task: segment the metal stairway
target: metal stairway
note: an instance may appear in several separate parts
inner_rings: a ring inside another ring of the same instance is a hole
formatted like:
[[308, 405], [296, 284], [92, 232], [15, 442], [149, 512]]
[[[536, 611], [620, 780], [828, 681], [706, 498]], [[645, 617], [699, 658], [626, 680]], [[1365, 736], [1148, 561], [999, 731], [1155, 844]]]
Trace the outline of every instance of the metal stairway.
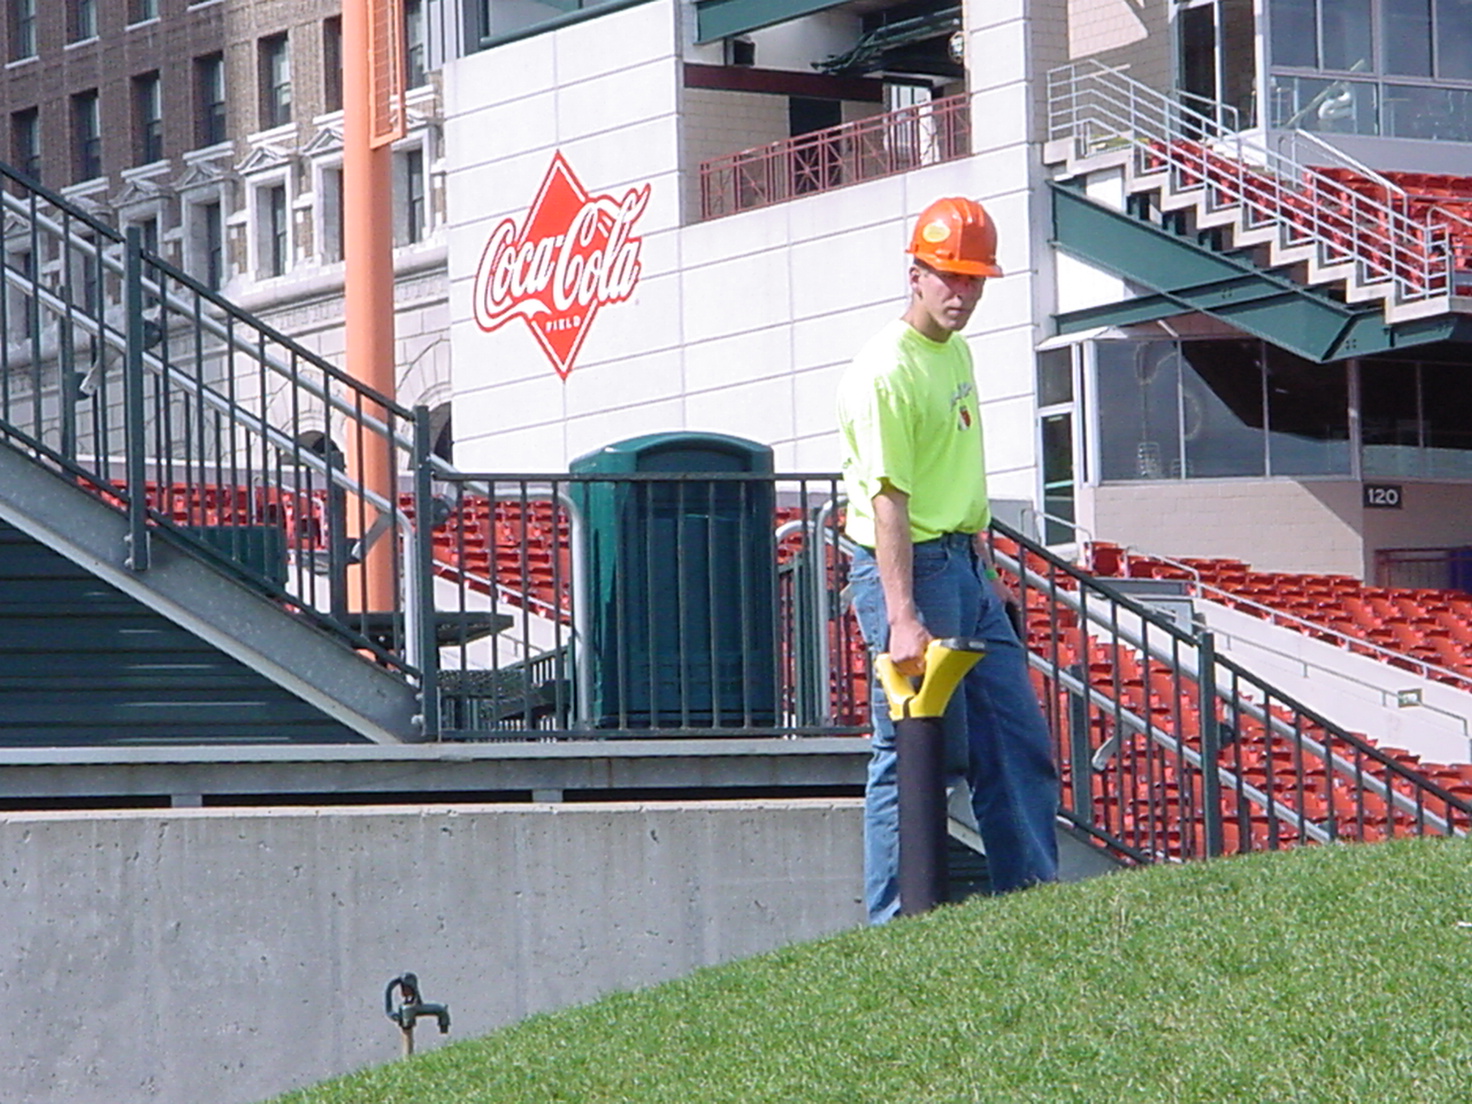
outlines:
[[[62, 561], [97, 583], [52, 589], [43, 616], [65, 622], [67, 603], [149, 622], [133, 639], [158, 635], [164, 624], [186, 636], [173, 642], [201, 665], [231, 670], [224, 682], [252, 688], [236, 701], [224, 689], [212, 698], [182, 674], [163, 680], [118, 675], [128, 662], [115, 650], [107, 659], [77, 634], [54, 658], [77, 692], [58, 694], [43, 714], [20, 706], [57, 682], [38, 669], [34, 688], [9, 680], [0, 694], [0, 745], [14, 746], [69, 731], [63, 742], [284, 740], [401, 742], [423, 738], [420, 680], [415, 660], [431, 638], [417, 632], [411, 594], [422, 581], [419, 537], [397, 500], [356, 475], [374, 451], [387, 458], [389, 471], [411, 471], [428, 456], [428, 414], [397, 407], [143, 248], [137, 228], [123, 234], [0, 164], [5, 249], [0, 304], [0, 522], [6, 526], [12, 593], [26, 594], [29, 570], [60, 579]], [[365, 572], [354, 567], [376, 540], [395, 582], [388, 608], [374, 608]], [[0, 607], [0, 631], [13, 636], [26, 616], [24, 604]]]
[[[1061, 333], [1200, 310], [1314, 360], [1324, 361], [1467, 335], [1472, 273], [1458, 267], [1450, 233], [1472, 232], [1472, 226], [1450, 211], [1415, 209], [1403, 189], [1311, 133], [1287, 130], [1266, 143], [1239, 129], [1234, 111], [1222, 104], [1187, 105], [1096, 62], [1066, 66], [1049, 74], [1049, 124], [1043, 159], [1051, 166], [1055, 237], [1061, 249], [1146, 289], [1126, 302], [1059, 316]], [[1118, 189], [1094, 185], [1113, 173], [1120, 180]], [[1347, 186], [1350, 177], [1368, 187]]]

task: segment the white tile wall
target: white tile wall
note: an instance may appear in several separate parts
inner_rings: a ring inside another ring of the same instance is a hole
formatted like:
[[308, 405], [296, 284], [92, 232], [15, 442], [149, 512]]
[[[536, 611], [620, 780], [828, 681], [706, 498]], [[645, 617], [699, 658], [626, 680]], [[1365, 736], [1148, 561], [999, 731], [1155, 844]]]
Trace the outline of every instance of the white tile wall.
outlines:
[[872, 284], [862, 290], [874, 296], [873, 301], [826, 314], [799, 319], [791, 327], [794, 364], [803, 372], [808, 366], [821, 367], [848, 363], [868, 339], [883, 326], [903, 312], [907, 299], [906, 270], [901, 260], [894, 265], [891, 279], [884, 281], [888, 286], [879, 288]]
[[893, 217], [889, 222], [838, 232], [823, 238], [794, 243], [788, 252], [793, 284], [793, 303], [798, 315], [804, 317], [840, 311], [852, 305], [856, 295], [868, 300], [863, 284], [885, 269], [904, 268], [903, 244], [896, 252], [896, 240], [903, 240], [903, 221]]
[[789, 287], [791, 274], [782, 253], [770, 252], [736, 258], [723, 264], [711, 264], [684, 272], [683, 329], [685, 341], [694, 343], [771, 325], [772, 320], [789, 316], [792, 291]]
[[705, 391], [687, 395], [685, 401], [689, 426], [713, 429], [769, 444], [791, 439], [796, 431], [792, 381], [790, 375], [761, 380], [732, 382], [719, 391]]
[[792, 204], [785, 203], [761, 210], [743, 213], [685, 226], [681, 230], [681, 255], [686, 271], [706, 264], [719, 263], [731, 258], [772, 250], [783, 250], [791, 239], [792, 230], [790, 220]]
[[790, 202], [791, 242], [805, 242], [868, 227], [887, 226], [892, 237], [885, 247], [903, 249], [908, 240], [906, 221], [895, 214], [903, 210], [905, 202], [905, 176], [896, 176]]
[[626, 128], [631, 120], [648, 120], [671, 114], [675, 109], [673, 92], [668, 79], [671, 69], [667, 60], [660, 59], [637, 66], [612, 71], [595, 80], [584, 80], [559, 88], [556, 93], [557, 131], [559, 135], [595, 136]]
[[538, 375], [477, 390], [457, 391], [455, 398], [455, 413], [458, 455], [459, 440], [486, 434], [502, 435], [524, 429], [535, 429], [558, 425], [566, 418], [565, 390], [549, 368]]
[[477, 163], [494, 163], [510, 152], [523, 152], [550, 147], [555, 144], [556, 134], [550, 131], [545, 123], [558, 98], [555, 89], [531, 90], [514, 101], [497, 103], [489, 102], [460, 114], [447, 117], [445, 127], [445, 143], [448, 149], [455, 150], [462, 168]]
[[[684, 391], [682, 358], [677, 347], [622, 361], [578, 367], [563, 387], [566, 398], [565, 409], [569, 418], [579, 418], [606, 412], [624, 411], [633, 426], [643, 421], [647, 408], [652, 404], [680, 398]], [[650, 432], [669, 427], [653, 425], [641, 432]]]
[[555, 71], [554, 46], [556, 36], [543, 34], [530, 37], [486, 51], [470, 54], [445, 67], [444, 93], [448, 119], [458, 117], [491, 105], [513, 102], [553, 84]]
[[567, 461], [611, 443], [652, 432], [684, 428], [723, 432], [730, 432], [717, 422], [697, 426], [690, 423], [685, 416], [683, 399], [671, 399], [661, 402], [644, 405], [635, 413], [622, 409], [602, 412], [568, 421], [565, 426], [565, 459], [559, 463], [549, 459], [551, 470], [564, 468]]
[[714, 391], [718, 392], [734, 381], [786, 377], [792, 372], [793, 359], [791, 334], [786, 328], [762, 327], [739, 334], [688, 344], [684, 348], [685, 386], [689, 393]]
[[973, 354], [978, 392], [984, 404], [1026, 398], [1030, 403], [1035, 375], [1033, 346], [1028, 328], [1024, 326], [1014, 326], [1007, 329], [994, 329], [968, 338]]
[[1010, 20], [968, 37], [968, 48], [971, 52], [970, 83], [973, 92], [1026, 80], [1028, 60], [1027, 46], [1029, 34], [1026, 23], [1021, 20]]
[[[576, 81], [614, 74], [652, 60], [678, 62], [680, 52], [677, 41], [678, 15], [675, 4], [660, 0], [580, 22], [552, 34], [536, 36], [549, 39], [555, 47], [556, 80], [564, 87]], [[544, 84], [547, 78], [545, 73], [533, 86]]]

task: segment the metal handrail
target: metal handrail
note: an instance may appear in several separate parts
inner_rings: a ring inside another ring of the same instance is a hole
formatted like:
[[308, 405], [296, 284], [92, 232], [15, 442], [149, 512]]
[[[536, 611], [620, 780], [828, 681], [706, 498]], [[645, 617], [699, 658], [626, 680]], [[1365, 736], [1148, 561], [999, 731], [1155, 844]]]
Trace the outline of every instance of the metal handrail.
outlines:
[[[1137, 555], [1190, 573], [1189, 583], [1195, 588], [1223, 596], [1233, 605], [1249, 607], [1271, 623], [1288, 622], [1298, 631], [1317, 637], [1329, 635], [1336, 646], [1346, 650], [1365, 649], [1373, 652], [1385, 662], [1395, 661], [1416, 665], [1423, 677], [1445, 682], [1452, 681], [1468, 692], [1472, 692], [1472, 678], [1465, 673], [1420, 659], [1338, 630], [1334, 628], [1273, 607], [1216, 585], [1203, 582], [1199, 570], [1186, 563], [1157, 554], [1137, 551]], [[1350, 676], [1340, 675], [1350, 681], [1385, 694], [1389, 693], [1381, 687]]]
[[[1462, 835], [1472, 817], [1472, 805], [1254, 676], [1239, 665], [1217, 655], [1210, 631], [1187, 633], [1163, 615], [1083, 571], [1001, 523], [993, 523], [996, 532], [1015, 542], [1022, 553], [1017, 557], [994, 545], [996, 561], [1017, 578], [1024, 591], [1042, 592], [1053, 609], [1068, 609], [1103, 631], [1102, 638], [1171, 670], [1178, 718], [1182, 702], [1199, 695], [1203, 732], [1199, 756], [1174, 733], [1125, 707], [1118, 682], [1114, 697], [1097, 693], [1060, 663], [1055, 635], [1051, 658], [1047, 648], [1030, 650], [1032, 667], [1096, 710], [1117, 729], [1110, 741], [1072, 757], [1073, 771], [1100, 771], [1122, 750], [1121, 732], [1134, 730], [1207, 779], [1207, 793], [1203, 807], [1208, 841], [1220, 837], [1222, 813], [1211, 793], [1234, 789], [1243, 801], [1266, 809], [1274, 826], [1285, 824], [1303, 838], [1337, 837], [1338, 829], [1313, 825], [1304, 814], [1306, 789], [1302, 774], [1297, 777], [1298, 807], [1285, 813], [1276, 795], [1258, 791], [1268, 805], [1224, 776], [1213, 751], [1222, 745], [1210, 734], [1219, 723], [1235, 724], [1234, 718], [1251, 718], [1275, 739], [1284, 741], [1296, 757], [1315, 756], [1329, 773], [1354, 792], [1370, 795], [1427, 832]], [[1433, 800], [1448, 811], [1445, 816], [1426, 806]], [[1081, 627], [1090, 644], [1102, 637]], [[1150, 675], [1140, 693], [1153, 693]], [[1290, 712], [1295, 722], [1284, 721], [1278, 711]], [[1219, 765], [1215, 772], [1203, 769], [1211, 761]], [[1366, 763], [1380, 775], [1367, 774]]]
[[[302, 443], [303, 415], [320, 416], [352, 446], [390, 451], [393, 471], [408, 473], [420, 466], [419, 413], [399, 405], [231, 303], [142, 246], [138, 228], [122, 232], [0, 165], [0, 211], [16, 221], [6, 243], [32, 257], [31, 272], [9, 262], [0, 263], [0, 314], [6, 329], [0, 349], [0, 418], [8, 436], [128, 516], [129, 568], [148, 569], [152, 527], [165, 525], [213, 559], [226, 555], [188, 527], [260, 525], [239, 493], [245, 484], [266, 489], [261, 509], [297, 511], [312, 485], [347, 495], [347, 506], [327, 507], [336, 535], [329, 554], [344, 578], [351, 559], [348, 510], [372, 511], [356, 540], [362, 554], [384, 526], [396, 526], [402, 536], [390, 553], [394, 607], [362, 618], [337, 582], [320, 601], [318, 584], [300, 569], [291, 583], [237, 563], [254, 583], [315, 623], [335, 628], [412, 684], [422, 678], [426, 644], [421, 551], [396, 489], [369, 487], [341, 462]], [[170, 512], [171, 486], [180, 486], [189, 518]], [[11, 380], [24, 369], [31, 398], [21, 403]], [[310, 551], [299, 537], [287, 537], [300, 556]], [[14, 355], [10, 339], [19, 338], [22, 356]], [[78, 371], [78, 350], [88, 371]]]
[[1245, 210], [1244, 225], [1252, 224], [1254, 209], [1267, 217], [1259, 225], [1274, 224], [1282, 246], [1315, 245], [1322, 267], [1352, 262], [1361, 287], [1388, 286], [1395, 304], [1445, 298], [1452, 293], [1454, 261], [1448, 230], [1427, 217], [1415, 218], [1398, 205], [1355, 192], [1333, 178], [1124, 75], [1122, 71], [1091, 59], [1056, 68], [1048, 73], [1050, 140], [1071, 139], [1080, 157], [1111, 148], [1130, 149], [1138, 172], [1169, 171], [1181, 191], [1202, 189], [1208, 209], [1239, 205]]

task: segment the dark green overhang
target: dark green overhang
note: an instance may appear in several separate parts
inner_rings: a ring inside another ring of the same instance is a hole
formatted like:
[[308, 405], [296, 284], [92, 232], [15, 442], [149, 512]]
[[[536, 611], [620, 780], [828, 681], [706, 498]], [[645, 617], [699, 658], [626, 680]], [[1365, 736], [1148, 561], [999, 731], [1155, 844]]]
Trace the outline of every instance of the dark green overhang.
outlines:
[[1318, 288], [1305, 287], [1282, 273], [1257, 267], [1246, 253], [1216, 250], [1193, 239], [1092, 200], [1065, 184], [1052, 182], [1053, 243], [1060, 250], [1150, 290], [1148, 294], [1113, 304], [1055, 315], [1057, 333], [1066, 334], [1106, 325], [1122, 326], [1193, 312], [1205, 313], [1303, 357], [1321, 363], [1439, 341], [1472, 338], [1472, 321], [1452, 313], [1398, 323], [1387, 323], [1380, 305], [1352, 306]]
[[697, 18], [696, 41], [702, 43], [742, 34], [820, 11], [839, 6], [845, 0], [697, 0], [696, 9]]

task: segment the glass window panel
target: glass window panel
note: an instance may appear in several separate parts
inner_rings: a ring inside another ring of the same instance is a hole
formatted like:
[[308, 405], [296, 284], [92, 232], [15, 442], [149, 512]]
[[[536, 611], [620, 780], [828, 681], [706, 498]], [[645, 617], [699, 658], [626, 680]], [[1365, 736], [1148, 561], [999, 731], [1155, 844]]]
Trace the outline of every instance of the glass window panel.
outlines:
[[32, 107], [12, 114], [12, 155], [15, 165], [21, 173], [33, 180], [40, 180], [40, 133], [38, 108]]
[[1360, 394], [1362, 453], [1362, 469], [1365, 476], [1415, 476], [1421, 474], [1420, 428], [1417, 365], [1411, 362], [1365, 359], [1360, 366]]
[[334, 15], [324, 19], [322, 27], [323, 60], [324, 76], [324, 105], [327, 111], [342, 110], [342, 17]]
[[195, 59], [196, 96], [197, 102], [196, 137], [199, 146], [209, 146], [224, 141], [227, 136], [226, 127], [225, 71], [223, 53], [216, 53]]
[[580, 9], [583, 5], [576, 0], [486, 0], [486, 31], [489, 38], [506, 35], [547, 21], [557, 17]]
[[270, 128], [283, 125], [292, 121], [292, 83], [289, 40], [285, 33], [261, 39], [259, 45], [261, 127]]
[[1431, 75], [1431, 0], [1381, 0], [1383, 59], [1384, 72], [1397, 75], [1426, 76]]
[[1276, 75], [1272, 77], [1271, 97], [1273, 125], [1323, 132], [1371, 135], [1378, 133], [1376, 86], [1372, 83]]
[[1436, 0], [1436, 76], [1443, 79], [1472, 80], [1472, 0]]
[[1201, 110], [1203, 101], [1210, 102], [1218, 100], [1216, 60], [1217, 45], [1216, 36], [1215, 13], [1213, 7], [1196, 7], [1183, 10], [1177, 15], [1177, 29], [1180, 45], [1180, 90], [1188, 96], [1187, 104]]
[[1371, 0], [1321, 0], [1323, 69], [1346, 70], [1358, 72], [1372, 71], [1374, 67]]
[[1181, 422], [1187, 475], [1194, 478], [1265, 475], [1262, 344], [1257, 340], [1192, 341], [1182, 342]]
[[1350, 470], [1347, 368], [1342, 364], [1317, 364], [1268, 345], [1266, 349], [1270, 473], [1274, 475], [1348, 475]]
[[1037, 368], [1038, 406], [1044, 407], [1073, 401], [1072, 347], [1066, 347], [1039, 352], [1037, 358]]
[[1050, 516], [1044, 520], [1044, 543], [1055, 544], [1074, 540], [1072, 528], [1053, 519], [1069, 522], [1074, 520], [1074, 485], [1072, 416], [1069, 412], [1042, 417], [1041, 422], [1043, 497], [1043, 511]]
[[74, 180], [78, 181], [94, 178], [102, 173], [100, 124], [98, 94], [95, 89], [72, 96]]
[[1271, 61], [1273, 65], [1312, 68], [1318, 68], [1317, 30], [1314, 0], [1271, 0]]
[[1422, 364], [1421, 381], [1424, 447], [1423, 471], [1430, 478], [1472, 478], [1472, 388], [1468, 387], [1466, 365]]
[[163, 129], [160, 76], [155, 72], [135, 78], [133, 83], [135, 143], [135, 163], [139, 165], [151, 163], [163, 158]]
[[1432, 140], [1472, 142], [1472, 90], [1403, 85], [1385, 85], [1383, 95], [1384, 133], [1388, 136]]
[[1238, 112], [1240, 128], [1250, 129], [1257, 125], [1255, 95], [1256, 63], [1256, 27], [1252, 0], [1221, 0], [1222, 74], [1223, 94], [1226, 103]]
[[1102, 480], [1107, 481], [1171, 478], [1180, 476], [1179, 393], [1180, 360], [1173, 341], [1151, 342], [1101, 342], [1097, 345], [1096, 365], [1099, 399], [1099, 445]]
[[427, 75], [427, 63], [424, 9], [422, 0], [404, 0], [403, 7], [405, 26], [404, 58], [406, 87], [412, 88], [424, 85]]
[[15, 60], [31, 57], [36, 54], [36, 0], [12, 0], [9, 8], [10, 16], [10, 59]]

